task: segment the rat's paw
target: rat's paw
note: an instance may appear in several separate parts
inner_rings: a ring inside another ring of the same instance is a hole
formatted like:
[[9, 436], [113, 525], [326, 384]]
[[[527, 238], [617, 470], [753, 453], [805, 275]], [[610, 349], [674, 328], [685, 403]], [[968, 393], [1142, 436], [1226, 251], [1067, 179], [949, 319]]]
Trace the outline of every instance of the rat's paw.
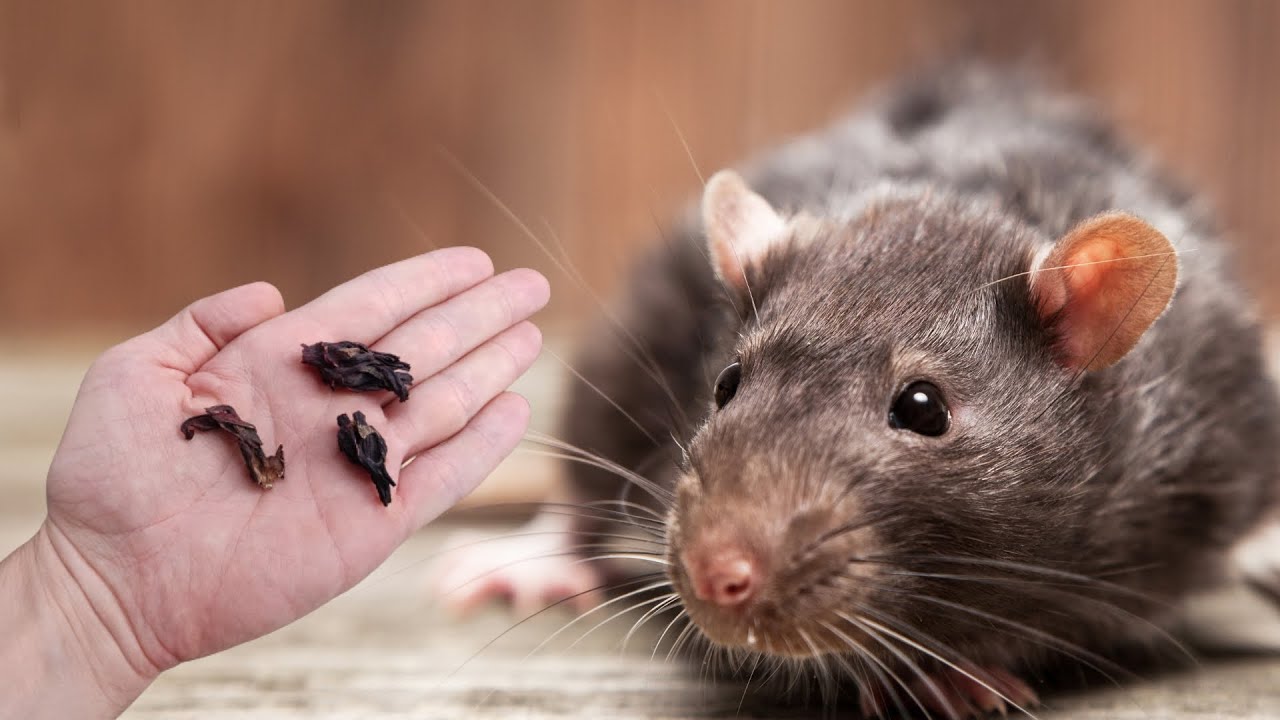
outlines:
[[[910, 683], [909, 692], [880, 689], [862, 695], [861, 706], [863, 716], [867, 718], [882, 718], [891, 716], [890, 709], [894, 704], [922, 714], [936, 713], [949, 720], [960, 720], [983, 717], [997, 713], [1006, 717], [1011, 710], [1029, 709], [1039, 705], [1038, 695], [1028, 685], [1007, 671], [997, 668], [975, 669], [961, 671], [950, 669], [931, 674], [927, 680], [917, 679]], [[914, 706], [917, 700], [924, 708]]]
[[486, 537], [478, 533], [461, 534], [448, 544], [458, 548], [447, 551], [437, 564], [433, 576], [434, 592], [444, 606], [457, 615], [464, 615], [487, 603], [497, 601], [510, 606], [519, 615], [529, 615], [559, 602], [579, 612], [595, 607], [604, 598], [599, 587], [604, 583], [600, 572], [571, 547], [570, 533], [528, 527], [508, 536]]

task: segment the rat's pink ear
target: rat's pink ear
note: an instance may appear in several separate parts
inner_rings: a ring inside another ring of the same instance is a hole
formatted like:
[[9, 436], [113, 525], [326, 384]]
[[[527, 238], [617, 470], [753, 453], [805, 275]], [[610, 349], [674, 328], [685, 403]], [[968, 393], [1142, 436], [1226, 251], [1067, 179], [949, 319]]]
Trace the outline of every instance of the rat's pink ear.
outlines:
[[787, 230], [786, 223], [765, 199], [752, 191], [738, 174], [729, 170], [722, 170], [714, 175], [706, 185], [701, 204], [702, 221], [707, 237], [709, 253], [716, 274], [727, 287], [742, 292], [746, 285], [745, 270], [748, 265], [759, 260], [773, 243], [784, 238]]
[[1058, 338], [1059, 357], [1067, 367], [1083, 370], [1100, 370], [1122, 359], [1164, 311], [1174, 292], [1177, 280], [1177, 262], [1173, 246], [1159, 231], [1140, 219], [1123, 213], [1107, 213], [1084, 221], [1035, 260], [1030, 277], [1032, 295], [1042, 319], [1051, 325]]

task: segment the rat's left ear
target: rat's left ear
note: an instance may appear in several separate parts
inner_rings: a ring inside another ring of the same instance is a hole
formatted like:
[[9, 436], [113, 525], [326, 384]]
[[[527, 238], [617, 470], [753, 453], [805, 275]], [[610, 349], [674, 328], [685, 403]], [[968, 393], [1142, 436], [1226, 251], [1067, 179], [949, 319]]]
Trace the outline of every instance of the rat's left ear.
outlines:
[[1095, 370], [1106, 368], [1123, 358], [1164, 311], [1177, 287], [1177, 261], [1172, 244], [1156, 229], [1138, 218], [1122, 213], [1106, 213], [1080, 223], [1034, 262], [1030, 276], [1030, 289], [1040, 315], [1057, 336], [1059, 356], [1064, 365], [1072, 369]]
[[701, 206], [702, 221], [707, 238], [709, 254], [716, 274], [727, 287], [739, 293], [745, 292], [747, 266], [759, 260], [773, 244], [786, 236], [787, 226], [785, 221], [764, 198], [752, 191], [738, 174], [729, 170], [721, 170], [706, 183]]

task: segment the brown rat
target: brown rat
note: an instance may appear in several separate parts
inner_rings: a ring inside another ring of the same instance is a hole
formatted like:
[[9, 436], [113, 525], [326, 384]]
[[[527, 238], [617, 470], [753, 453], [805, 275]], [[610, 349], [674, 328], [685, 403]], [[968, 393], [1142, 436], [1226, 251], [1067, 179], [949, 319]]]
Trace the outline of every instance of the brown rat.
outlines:
[[[587, 343], [565, 417], [565, 441], [657, 484], [648, 492], [596, 463], [570, 466], [573, 500], [602, 518], [623, 509], [644, 526], [654, 522], [624, 503], [645, 502], [661, 515], [668, 577], [698, 635], [745, 667], [774, 666], [852, 680], [862, 690], [864, 711], [916, 707], [955, 716], [1034, 703], [1035, 693], [1022, 681], [1059, 655], [1093, 663], [1114, 647], [1158, 639], [1173, 603], [1223, 578], [1229, 550], [1275, 515], [1280, 410], [1263, 362], [1257, 320], [1226, 266], [1218, 229], [1199, 205], [1122, 142], [1083, 105], [1049, 92], [1025, 75], [964, 66], [917, 77], [880, 95], [861, 114], [783, 147], [738, 175], [718, 173], [666, 246], [639, 267], [623, 301]], [[576, 523], [576, 532], [608, 534], [605, 519]]]

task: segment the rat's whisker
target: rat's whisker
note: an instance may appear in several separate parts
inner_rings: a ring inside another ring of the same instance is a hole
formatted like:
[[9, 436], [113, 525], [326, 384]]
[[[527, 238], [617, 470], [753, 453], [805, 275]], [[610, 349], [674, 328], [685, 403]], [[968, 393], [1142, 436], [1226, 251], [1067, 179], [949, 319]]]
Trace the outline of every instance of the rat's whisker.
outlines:
[[715, 657], [718, 649], [714, 644], [704, 643], [703, 655], [703, 659], [699, 666], [699, 675], [698, 682], [699, 686], [705, 690], [708, 684], [708, 672]]
[[652, 517], [654, 521], [665, 524], [666, 519], [664, 515], [656, 510], [640, 503], [617, 499], [611, 499], [607, 500], [598, 500], [580, 504], [585, 507], [603, 507], [611, 505], [615, 505], [633, 510], [641, 511]]
[[759, 667], [762, 655], [758, 653], [750, 653], [752, 663], [745, 682], [744, 682], [741, 694], [735, 712], [735, 716], [740, 716], [751, 686], [751, 684]]
[[[863, 620], [841, 612], [836, 612], [835, 615], [859, 630], [886, 649], [918, 677], [925, 687], [938, 701], [942, 707], [948, 706], [948, 699], [946, 695], [932, 678], [909, 656], [893, 644], [887, 641], [885, 637], [878, 633]], [[898, 682], [903, 684], [903, 688], [910, 693], [910, 685], [905, 683], [898, 678]], [[860, 608], [860, 612], [865, 612], [866, 608]], [[921, 702], [912, 695], [916, 702]], [[925, 710], [927, 716], [929, 711]]]
[[[572, 517], [587, 520], [600, 520], [625, 526], [646, 533], [645, 542], [661, 541], [665, 543], [665, 524], [658, 521], [636, 516], [626, 511], [614, 510], [601, 506], [592, 506], [587, 504], [567, 503], [548, 501], [494, 503], [473, 506], [454, 512], [455, 516], [464, 516], [469, 513], [482, 514], [505, 510], [533, 510], [539, 514]], [[590, 534], [590, 530], [562, 529], [557, 532]]]
[[476, 175], [467, 168], [458, 157], [442, 145], [436, 145], [436, 152], [441, 157], [475, 189], [491, 203], [502, 214], [528, 239], [533, 242], [554, 265], [567, 277], [573, 277], [540, 238], [519, 215]]
[[[623, 353], [639, 367], [665, 395], [668, 409], [672, 410], [671, 419], [685, 431], [690, 430], [693, 426], [682, 404], [677, 397], [656, 359], [647, 347], [620, 321], [607, 304], [587, 281], [568, 255], [558, 235], [546, 220], [543, 226], [560, 252], [565, 265], [571, 271], [570, 279], [594, 301], [609, 324], [614, 338]], [[630, 349], [621, 341], [625, 339], [630, 345]]]
[[626, 614], [649, 605], [656, 605], [670, 601], [670, 596], [665, 595], [635, 603], [621, 610], [614, 613], [604, 620], [598, 623], [576, 639], [566, 648], [566, 652], [575, 647], [588, 636], [601, 627]]
[[[483, 544], [502, 541], [514, 537], [556, 535], [589, 535], [638, 542], [665, 548], [665, 542], [655, 539], [646, 539], [620, 534], [584, 532], [570, 529], [558, 530], [536, 531], [498, 535], [482, 538], [451, 546], [410, 561], [403, 566], [368, 579], [358, 587], [353, 589], [351, 593], [361, 593], [413, 569], [447, 556], [452, 553]], [[438, 594], [442, 598], [459, 591], [467, 586], [503, 569], [526, 562], [560, 556], [575, 555], [580, 551], [601, 549], [620, 550], [619, 545], [612, 543], [593, 542], [561, 546], [561, 552], [539, 554], [517, 558], [499, 566], [493, 567], [461, 584]], [[666, 556], [664, 552], [632, 548], [629, 552], [650, 554], [654, 558]], [[609, 518], [611, 522], [619, 522]]]
[[1112, 582], [1094, 577], [1060, 569], [1012, 561], [987, 558], [933, 554], [906, 554], [872, 555], [862, 558], [868, 562], [907, 563], [913, 562], [926, 563], [934, 562], [975, 565], [1028, 573], [1078, 583], [1087, 586], [1103, 589], [1146, 603], [1156, 604], [1167, 608], [1171, 606], [1155, 597]]
[[[572, 280], [575, 276], [546, 245], [521, 217], [516, 213], [489, 188], [454, 155], [443, 146], [437, 146], [437, 153], [442, 157], [465, 179], [515, 225], [520, 232], [533, 242], [563, 275]], [[657, 446], [662, 446], [651, 433], [615, 401], [564, 360], [548, 348], [544, 347], [542, 351], [557, 361], [579, 380], [618, 411]]]
[[[650, 591], [666, 584], [664, 580], [632, 591], [611, 600], [603, 602], [592, 608], [580, 614], [568, 623], [553, 633], [527, 654], [526, 654], [522, 660], [527, 661], [562, 632], [589, 615], [609, 605], [640, 593]], [[474, 707], [479, 707], [486, 703], [493, 694], [499, 689], [495, 687], [482, 697]], [[503, 636], [500, 635], [488, 644], [477, 653], [482, 652]], [[520, 624], [517, 624], [503, 633], [504, 635], [512, 630]], [[554, 606], [554, 604], [534, 614], [536, 615]], [[580, 596], [585, 593], [580, 593], [574, 597]], [[532, 615], [524, 620], [531, 619]], [[476, 656], [473, 655], [468, 662]]]
[[575, 557], [574, 564], [613, 558], [643, 559], [660, 564], [667, 564], [662, 553], [645, 554], [638, 550], [623, 555], [617, 554], [606, 556], [593, 556], [580, 557], [581, 551], [604, 548], [612, 548], [612, 545], [599, 543], [584, 543], [567, 546], [560, 551], [551, 553], [542, 553], [509, 561], [495, 567], [489, 568], [484, 572], [440, 594], [442, 598], [447, 597], [497, 572], [523, 563], [558, 557]]
[[[660, 535], [665, 535], [666, 524], [664, 516], [656, 511], [641, 504], [622, 500], [600, 500], [580, 503], [545, 500], [486, 503], [453, 510], [450, 514], [455, 517], [464, 517], [469, 514], [490, 514], [500, 511], [520, 510], [532, 514], [548, 510], [552, 510], [562, 514], [569, 514], [586, 519], [604, 519], [642, 529], [658, 530]], [[633, 509], [643, 511], [653, 517], [640, 517], [629, 511]], [[622, 510], [614, 509], [612, 505], [627, 508]]]
[[647, 492], [659, 502], [668, 503], [673, 499], [670, 493], [656, 483], [636, 474], [616, 466], [593, 459], [569, 454], [533, 449], [519, 449], [522, 453], [564, 460], [594, 467], [611, 473], [636, 485]]
[[833, 691], [828, 686], [834, 682], [829, 669], [823, 661], [824, 657], [807, 632], [801, 627], [796, 627], [795, 631], [807, 647], [812, 655], [809, 663], [811, 670], [816, 670], [811, 675], [818, 681], [819, 696], [824, 707], [829, 707], [833, 699], [828, 694]]
[[691, 634], [696, 630], [696, 625], [690, 622], [678, 635], [673, 645], [669, 650], [664, 662], [670, 662], [673, 656], [675, 656]]
[[[925, 593], [879, 585], [874, 585], [876, 591], [895, 594], [917, 601], [921, 601], [963, 614], [953, 619], [971, 624], [982, 629], [991, 630], [990, 623], [1001, 627], [1006, 634], [1056, 651], [1094, 670], [1114, 684], [1120, 685], [1103, 667], [1133, 678], [1139, 677], [1112, 661], [1077, 644], [1025, 624]], [[1079, 598], [1074, 593], [1063, 593], [1073, 598]], [[865, 579], [858, 579], [861, 584], [866, 585]], [[984, 621], [981, 625], [974, 618]]]
[[[537, 234], [505, 203], [476, 176], [465, 168], [460, 160], [443, 148], [439, 148], [448, 161], [458, 171], [509, 219], [553, 264], [562, 274], [587, 294], [602, 312], [610, 325], [613, 338], [622, 352], [644, 372], [663, 392], [668, 402], [668, 410], [679, 414], [678, 420], [682, 428], [689, 429], [693, 426], [656, 360], [646, 346], [613, 314], [608, 305], [593, 288], [573, 262], [556, 232], [544, 218], [543, 224], [558, 251], [558, 255], [550, 250]], [[630, 343], [631, 349], [623, 343], [624, 338]]]
[[484, 645], [446, 675], [436, 685], [437, 689], [455, 676], [477, 658], [501, 639], [533, 619], [559, 606], [595, 592], [623, 589], [627, 587], [652, 581], [653, 578], [661, 575], [659, 572], [616, 583], [605, 583], [555, 601], [521, 619], [484, 644]]
[[574, 367], [549, 348], [544, 347], [543, 352], [558, 362], [578, 380], [616, 410], [657, 447], [663, 446], [648, 430], [615, 400], [588, 379]]
[[681, 145], [691, 166], [701, 185], [705, 186], [707, 181], [699, 167], [692, 151], [686, 139], [669, 107], [661, 95], [655, 92], [655, 97], [659, 105], [662, 109]]
[[1015, 621], [962, 604], [925, 594], [917, 594], [912, 597], [937, 606], [957, 611], [1006, 628], [1005, 632], [1017, 637], [1054, 650], [1090, 668], [1118, 687], [1120, 683], [1104, 667], [1130, 678], [1139, 679], [1139, 676], [1116, 663], [1079, 645], [1019, 622]]
[[393, 193], [388, 202], [396, 211], [401, 219], [414, 233], [425, 246], [434, 250], [439, 249], [439, 246], [433, 242], [428, 234], [407, 209], [399, 197]]
[[759, 313], [757, 304], [748, 277], [747, 266], [736, 246], [730, 243], [728, 247], [734, 255], [740, 273], [742, 277], [743, 285], [746, 291], [752, 312], [752, 316], [759, 323]]
[[623, 559], [643, 561], [666, 566], [670, 565], [669, 561], [665, 559], [665, 554], [646, 554], [639, 551], [633, 551], [625, 553], [613, 553], [601, 555], [596, 555], [575, 560], [573, 564], [584, 562], [590, 562], [599, 560], [618, 559]]
[[[768, 672], [761, 681], [761, 685], [768, 685], [774, 682], [781, 675], [792, 675], [792, 669], [786, 659], [775, 657], [770, 657], [770, 666]], [[793, 680], [789, 677], [788, 682], [788, 686], [792, 685]]]
[[1186, 249], [1160, 252], [1110, 258], [1109, 259], [1089, 261], [1049, 267], [1044, 267], [1012, 274], [978, 286], [973, 290], [977, 291], [1012, 279], [1034, 275], [1038, 273], [1056, 270], [1062, 270], [1095, 265], [1101, 265], [1119, 262], [1138, 260], [1159, 257], [1178, 256], [1195, 251], [1194, 247]]
[[624, 637], [621, 646], [624, 651], [634, 634], [638, 631], [652, 618], [670, 609], [679, 605], [681, 599], [678, 593], [672, 593], [664, 597], [663, 601], [652, 608], [639, 618], [628, 631]]
[[1055, 407], [1077, 384], [1087, 371], [1102, 354], [1131, 316], [1134, 311], [1150, 291], [1171, 257], [1177, 255], [1176, 251], [1169, 253], [1159, 253], [1155, 255], [1164, 257], [1141, 292], [1130, 305], [1128, 309], [1115, 325], [1087, 362], [1082, 364], [1063, 388], [1044, 408], [1032, 421], [1037, 422], [1051, 409]]
[[[589, 609], [579, 614], [551, 634], [525, 655], [526, 660], [536, 654], [550, 643], [557, 637], [587, 617], [603, 609], [626, 600], [634, 596], [669, 586], [668, 582], [664, 578], [604, 601]], [[651, 574], [647, 577], [652, 579], [655, 574]]]
[[545, 445], [612, 466], [622, 468], [617, 462], [550, 434], [533, 430], [528, 430], [525, 435], [524, 440]]
[[[1056, 589], [1067, 593], [1069, 588], [1093, 588], [1093, 586], [1057, 580], [1024, 578], [996, 576], [987, 576], [928, 572], [904, 570], [879, 570], [881, 575], [958, 581], [1009, 587], [1027, 586], [1033, 588]], [[1077, 593], [1069, 593], [1076, 596], [1085, 597]]]
[[[928, 708], [915, 694], [907, 683], [886, 663], [878, 658], [860, 643], [841, 631], [834, 624], [823, 621], [823, 626], [835, 636], [845, 642], [856, 655], [866, 661], [871, 661], [865, 666], [874, 673], [881, 688], [890, 693], [899, 712], [904, 717], [909, 714], [895, 687], [900, 687], [924, 714], [927, 718], [931, 717]], [[868, 681], [865, 687], [860, 687], [862, 692], [870, 694], [875, 690]], [[867, 708], [866, 698], [862, 698], [862, 708]], [[837, 612], [837, 617], [844, 619], [841, 614]]]
[[1162, 259], [1141, 293], [1137, 296], [1126, 312], [1119, 320], [1114, 327], [1087, 362], [1083, 364], [1077, 372], [1076, 376], [1068, 386], [1073, 386], [1078, 380], [1094, 363], [1102, 354], [1131, 316], [1135, 309], [1139, 306], [1143, 299], [1152, 288], [1173, 255], [1169, 254]]
[[[649, 537], [642, 541], [650, 543], [658, 542], [665, 545], [665, 525], [657, 521], [637, 517], [625, 511], [613, 510], [600, 506], [585, 504], [544, 502], [533, 504], [539, 506], [539, 513], [579, 518], [587, 520], [600, 520], [627, 526], [647, 533]], [[563, 530], [560, 532], [568, 532], [589, 534], [594, 531], [580, 530]], [[481, 506], [486, 509], [494, 506]]]
[[[648, 538], [644, 538], [618, 533], [586, 533], [576, 530], [567, 529], [559, 530], [526, 531], [499, 535], [473, 540], [450, 546], [415, 561], [415, 563], [428, 562], [447, 555], [456, 551], [492, 542], [521, 537], [535, 537], [551, 535], [590, 535], [594, 538], [604, 538], [643, 543], [649, 545], [666, 546], [659, 540]], [[607, 547], [616, 547], [611, 544], [596, 542], [573, 545], [576, 548]], [[531, 557], [520, 560], [536, 559]]]
[[863, 517], [837, 527], [821, 535], [803, 548], [796, 555], [797, 561], [804, 560], [823, 545], [846, 535], [874, 525], [882, 520], [878, 518], [867, 518]]
[[[1038, 720], [1036, 715], [1010, 698], [1005, 694], [957, 663], [947, 659], [937, 652], [901, 633], [895, 631], [867, 617], [867, 614], [883, 617], [882, 615], [864, 607], [859, 610], [863, 615], [859, 622], [864, 623], [879, 631], [884, 633], [893, 638], [942, 663], [972, 681], [980, 685], [1010, 705], [1034, 720]], [[953, 650], [947, 650], [961, 659], [963, 656]], [[946, 647], [934, 640], [933, 642], [944, 648]]]
[[682, 606], [677, 614], [665, 627], [655, 642], [653, 653], [651, 654], [650, 661], [654, 661], [663, 641], [673, 626], [683, 619], [688, 619], [687, 609]]
[[[542, 433], [531, 431], [526, 434], [525, 441], [546, 445], [567, 452], [566, 456], [544, 451], [537, 451], [526, 448], [522, 451], [535, 454], [542, 453], [547, 456], [593, 466], [617, 476], [643, 489], [666, 508], [673, 500], [673, 493], [638, 473], [600, 455], [586, 451], [572, 444]], [[635, 507], [644, 507], [627, 500], [607, 500], [602, 502], [610, 502]], [[647, 511], [656, 517], [660, 523], [664, 521], [657, 511], [651, 510]]]

